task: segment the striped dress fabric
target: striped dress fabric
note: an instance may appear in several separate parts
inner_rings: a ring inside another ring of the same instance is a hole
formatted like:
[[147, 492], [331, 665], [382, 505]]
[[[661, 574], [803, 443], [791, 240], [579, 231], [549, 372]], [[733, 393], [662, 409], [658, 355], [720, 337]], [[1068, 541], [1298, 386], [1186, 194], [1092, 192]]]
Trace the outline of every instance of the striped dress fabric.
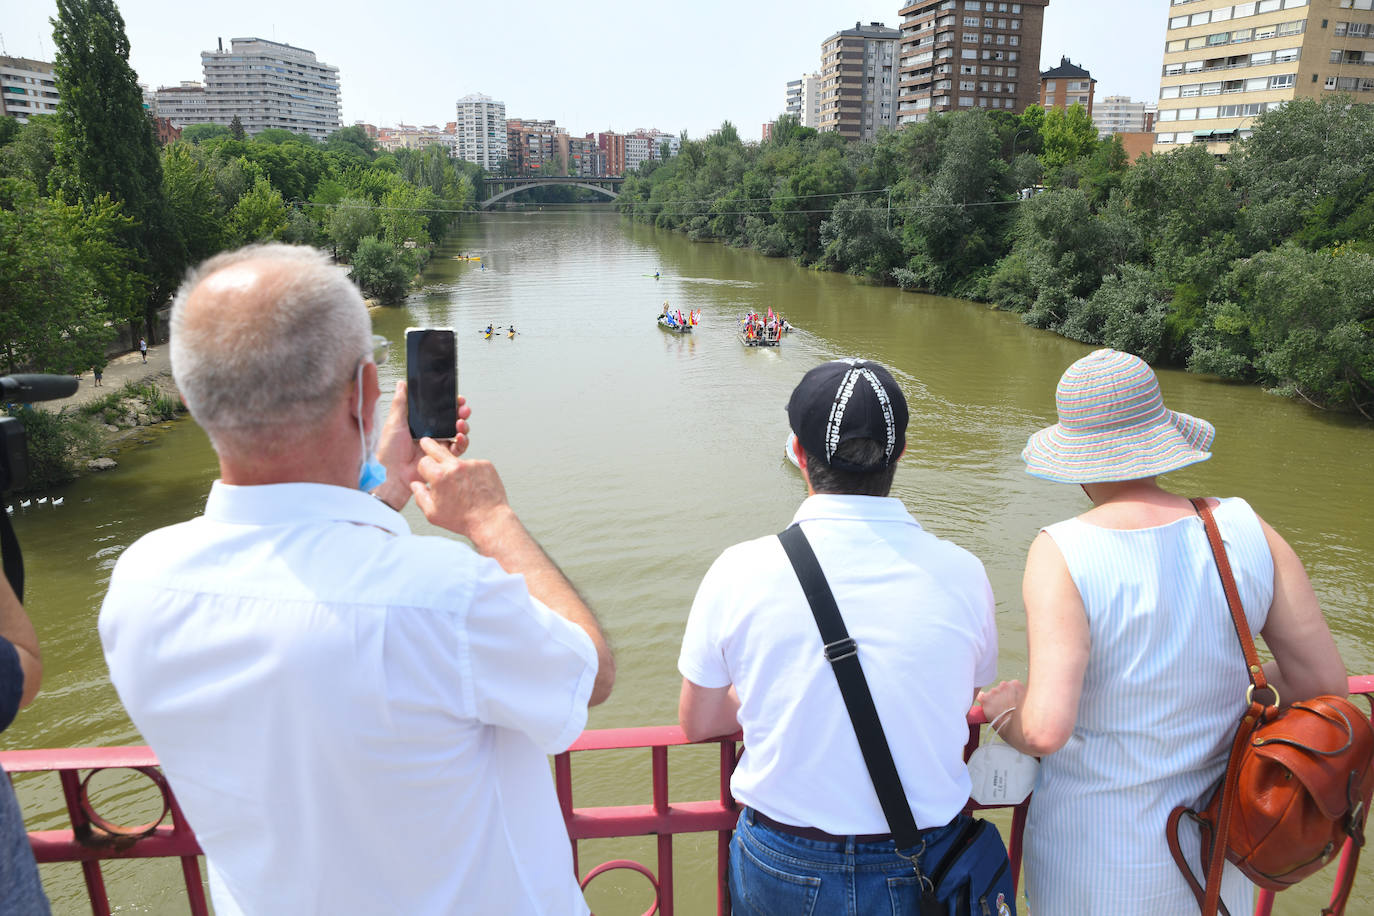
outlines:
[[[1224, 772], [1229, 744], [1245, 707], [1246, 667], [1200, 518], [1189, 516], [1163, 526], [1113, 531], [1074, 518], [1045, 528], [1062, 553], [1086, 609], [1092, 643], [1075, 728], [1066, 746], [1043, 759], [1026, 829], [1026, 893], [1034, 916], [1185, 914], [1198, 908], [1173, 859], [1164, 836], [1167, 817], [1176, 804], [1199, 808]], [[1258, 518], [1244, 499], [1224, 499], [1215, 511], [1252, 632], [1261, 632], [1273, 597], [1273, 561]], [[1253, 886], [1228, 862], [1222, 899], [1233, 916], [1252, 911]], [[1181, 831], [1182, 847], [1200, 875], [1198, 830], [1185, 818]]]

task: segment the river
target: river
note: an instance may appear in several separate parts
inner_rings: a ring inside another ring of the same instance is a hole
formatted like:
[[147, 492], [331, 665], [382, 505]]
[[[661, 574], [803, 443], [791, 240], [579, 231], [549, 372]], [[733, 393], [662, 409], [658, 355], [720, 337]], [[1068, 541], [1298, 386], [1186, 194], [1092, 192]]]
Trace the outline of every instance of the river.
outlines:
[[[373, 329], [393, 340], [392, 361], [381, 370], [385, 391], [403, 371], [406, 326], [451, 326], [458, 331], [460, 387], [474, 408], [471, 456], [494, 460], [521, 517], [597, 609], [617, 651], [618, 679], [612, 700], [592, 712], [591, 727], [673, 723], [680, 680], [674, 664], [687, 611], [700, 576], [725, 545], [784, 528], [805, 492], [799, 475], [784, 458], [786, 396], [804, 372], [825, 359], [862, 354], [889, 365], [904, 387], [912, 411], [907, 448], [893, 490], [928, 528], [983, 558], [997, 595], [1003, 677], [1025, 677], [1025, 643], [1019, 580], [1026, 548], [1040, 525], [1082, 512], [1088, 504], [1079, 489], [1030, 478], [1017, 457], [1029, 434], [1054, 420], [1054, 386], [1066, 366], [1091, 348], [1023, 326], [1016, 317], [959, 300], [914, 295], [625, 222], [613, 213], [593, 208], [486, 214], [461, 226], [427, 269], [424, 288], [402, 308], [375, 310]], [[28, 563], [28, 607], [44, 647], [43, 694], [3, 736], [6, 748], [142, 743], [108, 682], [94, 623], [110, 570], [121, 550], [146, 531], [196, 515], [217, 472], [213, 452], [200, 429], [187, 420], [146, 432], [144, 444], [121, 455], [119, 469], [72, 483], [61, 507], [16, 508], [13, 520]], [[1374, 428], [1248, 388], [1167, 370], [1159, 375], [1167, 404], [1216, 424], [1215, 458], [1169, 477], [1181, 492], [1245, 496], [1303, 556], [1351, 673], [1374, 673], [1374, 514]], [[107, 867], [112, 901], [121, 912], [185, 913], [175, 864], [118, 863]], [[574, 762], [579, 806], [648, 802], [647, 754], [625, 776], [622, 756], [600, 764]], [[709, 838], [677, 840], [679, 908], [682, 913], [713, 913]], [[737, 316], [771, 307], [799, 328], [776, 349], [745, 349], [734, 336]], [[608, 876], [594, 883], [588, 897], [602, 915], [645, 911], [643, 880]], [[55, 829], [63, 822], [55, 779], [18, 781], [31, 829]], [[76, 866], [44, 866], [44, 881], [58, 914], [89, 913]], [[710, 756], [679, 758], [704, 765], [673, 763], [673, 800], [713, 796]], [[653, 863], [652, 843], [643, 841], [584, 843], [582, 868], [622, 855]], [[146, 793], [128, 793], [116, 782], [107, 791], [108, 813], [129, 824], [152, 818]], [[690, 336], [665, 333], [653, 321], [664, 303], [703, 312], [703, 324]], [[1279, 896], [1278, 913], [1315, 912], [1324, 880]], [[1374, 866], [1366, 862], [1349, 911], [1374, 913]], [[516, 327], [518, 335], [482, 338], [487, 323]], [[426, 525], [412, 505], [405, 512], [417, 529]], [[463, 829], [436, 818], [435, 830]]]

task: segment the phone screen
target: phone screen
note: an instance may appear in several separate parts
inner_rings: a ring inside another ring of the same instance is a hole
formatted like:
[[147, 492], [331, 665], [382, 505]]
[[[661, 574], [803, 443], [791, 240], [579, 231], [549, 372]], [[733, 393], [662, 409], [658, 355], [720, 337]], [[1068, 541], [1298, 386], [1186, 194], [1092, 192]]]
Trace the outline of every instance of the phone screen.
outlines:
[[406, 332], [408, 422], [412, 438], [428, 437], [439, 439], [453, 439], [456, 435], [457, 409], [457, 367], [455, 334], [452, 328], [409, 328]]

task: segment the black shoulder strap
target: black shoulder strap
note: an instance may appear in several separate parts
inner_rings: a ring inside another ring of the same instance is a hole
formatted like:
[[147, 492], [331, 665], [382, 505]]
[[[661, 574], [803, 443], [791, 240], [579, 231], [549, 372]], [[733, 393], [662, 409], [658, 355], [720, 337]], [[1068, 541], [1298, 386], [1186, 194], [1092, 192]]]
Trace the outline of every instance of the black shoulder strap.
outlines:
[[901, 850], [912, 848], [919, 842], [921, 832], [917, 827], [908, 803], [868, 685], [859, 661], [857, 644], [850, 638], [825, 576], [807, 539], [799, 526], [794, 524], [778, 535], [806, 595], [823, 641], [825, 654], [832, 667], [874, 787], [897, 848]]

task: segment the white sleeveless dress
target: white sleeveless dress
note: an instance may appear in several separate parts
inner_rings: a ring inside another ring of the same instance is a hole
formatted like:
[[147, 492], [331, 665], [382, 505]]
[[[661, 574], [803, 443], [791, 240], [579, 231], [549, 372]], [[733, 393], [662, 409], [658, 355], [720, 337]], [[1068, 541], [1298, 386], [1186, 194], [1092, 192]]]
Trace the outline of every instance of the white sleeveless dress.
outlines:
[[[1177, 804], [1199, 808], [1223, 773], [1229, 746], [1245, 706], [1246, 667], [1200, 518], [1191, 515], [1161, 527], [1111, 531], [1074, 518], [1045, 528], [1062, 553], [1085, 606], [1092, 645], [1074, 732], [1065, 747], [1043, 759], [1026, 829], [1026, 894], [1033, 916], [1103, 916], [1107, 914], [1186, 914], [1198, 908], [1170, 853], [1165, 836], [1166, 817]], [[1233, 497], [1214, 509], [1252, 632], [1262, 630], [1273, 595], [1273, 561], [1259, 520], [1246, 501]], [[1222, 896], [1231, 916], [1244, 916], [1253, 910], [1253, 886], [1228, 862]], [[1182, 847], [1201, 880], [1198, 831], [1186, 818], [1181, 829]]]

